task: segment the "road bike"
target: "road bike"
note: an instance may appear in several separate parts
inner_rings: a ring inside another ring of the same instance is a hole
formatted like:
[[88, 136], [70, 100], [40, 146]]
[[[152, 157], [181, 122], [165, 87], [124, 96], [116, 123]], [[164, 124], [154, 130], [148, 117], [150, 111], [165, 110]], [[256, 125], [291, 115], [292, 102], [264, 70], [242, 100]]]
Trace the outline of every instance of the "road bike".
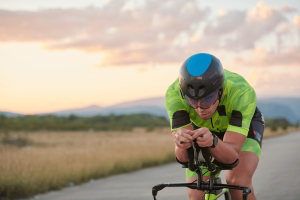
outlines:
[[[182, 168], [189, 168], [189, 170], [197, 173], [197, 182], [185, 183], [166, 183], [155, 185], [152, 189], [152, 193], [154, 200], [156, 200], [157, 192], [167, 187], [187, 187], [187, 188], [200, 190], [205, 192], [201, 199], [202, 200], [204, 196], [206, 200], [213, 200], [218, 199], [221, 195], [225, 195], [225, 200], [231, 200], [229, 189], [242, 190], [243, 200], [247, 200], [248, 195], [251, 193], [251, 189], [249, 187], [239, 186], [234, 185], [222, 184], [220, 177], [217, 177], [221, 170], [231, 170], [239, 164], [239, 158], [234, 163], [230, 164], [225, 164], [218, 161], [213, 158], [210, 153], [208, 147], [199, 147], [195, 140], [193, 146], [186, 150], [189, 158], [189, 162], [185, 163], [181, 163], [176, 159], [179, 163], [183, 165]], [[203, 181], [203, 175], [202, 170], [199, 166], [205, 166], [210, 173], [210, 179], [206, 182]], [[201, 156], [200, 151], [202, 154]]]

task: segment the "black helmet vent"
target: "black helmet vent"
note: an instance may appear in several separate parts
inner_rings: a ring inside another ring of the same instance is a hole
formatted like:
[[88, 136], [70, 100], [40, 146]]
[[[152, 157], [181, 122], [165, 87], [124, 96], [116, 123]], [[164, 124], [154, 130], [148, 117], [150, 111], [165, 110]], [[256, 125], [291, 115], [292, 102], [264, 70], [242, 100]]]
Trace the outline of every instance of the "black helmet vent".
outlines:
[[193, 87], [194, 86], [188, 85], [188, 86], [188, 91], [190, 95], [195, 96], [195, 91]]
[[201, 86], [199, 89], [198, 95], [199, 97], [203, 95], [204, 94], [206, 89], [205, 90], [205, 86]]

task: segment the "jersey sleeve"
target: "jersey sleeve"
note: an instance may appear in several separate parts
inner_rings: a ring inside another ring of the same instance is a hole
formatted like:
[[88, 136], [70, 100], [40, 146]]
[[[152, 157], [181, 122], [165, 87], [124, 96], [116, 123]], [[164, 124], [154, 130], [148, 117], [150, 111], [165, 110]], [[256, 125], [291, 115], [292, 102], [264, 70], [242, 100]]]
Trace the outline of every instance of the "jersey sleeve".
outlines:
[[253, 88], [247, 88], [247, 90], [241, 91], [234, 91], [236, 92], [231, 101], [230, 107], [231, 117], [229, 120], [229, 124], [227, 130], [227, 131], [231, 131], [239, 133], [246, 136], [248, 135], [250, 124], [254, 114], [256, 107], [256, 96], [255, 92]]
[[186, 107], [182, 101], [181, 99], [180, 92], [178, 94], [178, 90], [176, 93], [172, 87], [171, 88], [172, 84], [168, 89], [165, 96], [165, 101], [166, 107], [170, 120], [171, 131], [172, 130], [176, 130], [191, 124], [191, 123], [187, 108]]

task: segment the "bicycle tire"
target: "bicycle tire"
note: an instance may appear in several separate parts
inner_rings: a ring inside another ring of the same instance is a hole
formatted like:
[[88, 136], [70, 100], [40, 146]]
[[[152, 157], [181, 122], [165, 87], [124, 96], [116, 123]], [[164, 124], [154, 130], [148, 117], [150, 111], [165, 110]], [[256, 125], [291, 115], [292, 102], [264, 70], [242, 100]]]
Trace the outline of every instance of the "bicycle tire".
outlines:
[[225, 198], [225, 200], [231, 200], [230, 192], [229, 191], [224, 194]]

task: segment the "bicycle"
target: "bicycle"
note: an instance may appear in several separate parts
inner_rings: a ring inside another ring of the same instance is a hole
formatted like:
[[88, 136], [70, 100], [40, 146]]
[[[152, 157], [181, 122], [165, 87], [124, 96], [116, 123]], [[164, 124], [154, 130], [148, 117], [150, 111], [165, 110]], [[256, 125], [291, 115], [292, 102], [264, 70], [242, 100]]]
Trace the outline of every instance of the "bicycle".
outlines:
[[[212, 161], [212, 157], [209, 151], [208, 147], [199, 147], [195, 140], [193, 146], [188, 149], [187, 150], [189, 161], [188, 163], [181, 163], [176, 159], [177, 162], [183, 165], [182, 168], [189, 168], [189, 170], [197, 173], [197, 183], [193, 182], [189, 183], [166, 183], [155, 185], [152, 189], [152, 193], [154, 200], [156, 200], [157, 192], [167, 187], [186, 187], [191, 189], [195, 189], [199, 190], [206, 191], [201, 199], [205, 196], [205, 200], [213, 200], [218, 199], [221, 195], [225, 194], [225, 200], [231, 200], [229, 189], [243, 190], [242, 197], [243, 195], [243, 200], [247, 200], [247, 196], [251, 193], [251, 189], [248, 187], [238, 186], [234, 185], [222, 184], [220, 177], [214, 177], [222, 170], [231, 170], [239, 164], [239, 158], [234, 163], [230, 164], [225, 164], [215, 160]], [[210, 179], [206, 182], [203, 181], [203, 177], [202, 170], [199, 166], [206, 166], [210, 174]], [[200, 152], [202, 153], [202, 158], [200, 153]]]

